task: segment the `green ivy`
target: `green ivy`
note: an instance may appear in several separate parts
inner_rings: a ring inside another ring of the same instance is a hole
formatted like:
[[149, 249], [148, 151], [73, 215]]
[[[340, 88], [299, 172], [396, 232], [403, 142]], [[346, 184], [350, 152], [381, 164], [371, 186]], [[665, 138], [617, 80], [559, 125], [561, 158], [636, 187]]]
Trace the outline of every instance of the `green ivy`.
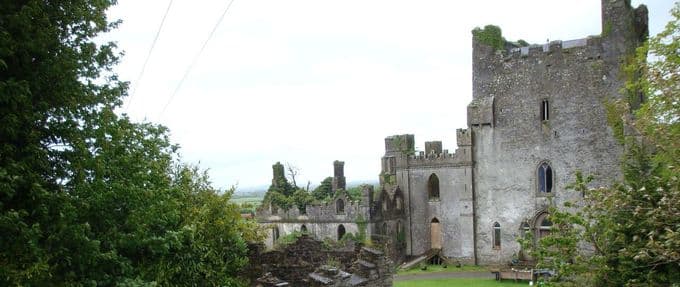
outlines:
[[496, 50], [504, 50], [506, 41], [504, 37], [503, 39], [501, 28], [497, 26], [493, 25], [487, 25], [482, 29], [478, 27], [472, 30], [473, 39], [478, 42], [492, 47]]

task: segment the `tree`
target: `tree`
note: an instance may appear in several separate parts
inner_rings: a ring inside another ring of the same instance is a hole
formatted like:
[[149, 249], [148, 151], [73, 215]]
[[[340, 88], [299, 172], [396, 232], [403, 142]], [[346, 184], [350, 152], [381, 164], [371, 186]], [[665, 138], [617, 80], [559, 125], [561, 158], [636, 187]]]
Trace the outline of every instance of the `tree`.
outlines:
[[[584, 194], [583, 202], [568, 205], [564, 208], [551, 208], [550, 218], [556, 228], [550, 236], [541, 239], [533, 254], [539, 261], [539, 265], [557, 270], [562, 284], [605, 286], [644, 285], [669, 286], [680, 281], [680, 85], [680, 5], [677, 1], [672, 11], [673, 20], [667, 24], [665, 30], [651, 39], [639, 50], [634, 64], [625, 69], [632, 79], [627, 83], [625, 91], [628, 95], [643, 94], [648, 98], [635, 113], [635, 117], [623, 117], [617, 125], [629, 127], [631, 131], [622, 139], [626, 146], [626, 153], [622, 162], [623, 182], [607, 188], [588, 189], [587, 185], [590, 179], [579, 174], [572, 188]], [[628, 115], [629, 104], [624, 101], [616, 104], [618, 115]], [[590, 254], [578, 252], [577, 247], [591, 246]]]
[[4, 1], [0, 2], [0, 119], [0, 203], [0, 286], [27, 285], [166, 285], [235, 285], [239, 283], [235, 277], [245, 258], [244, 236], [258, 238], [257, 233], [237, 215], [236, 207], [226, 203], [230, 194], [221, 195], [195, 170], [178, 163], [177, 147], [169, 142], [167, 129], [159, 125], [134, 123], [113, 111], [120, 106], [128, 85], [118, 80], [112, 69], [118, 60], [114, 44], [97, 44], [91, 40], [99, 34], [115, 27], [116, 23], [108, 23], [104, 11], [116, 1]]
[[313, 190], [312, 193], [315, 199], [320, 200], [326, 200], [333, 197], [332, 184], [333, 178], [331, 177], [326, 177], [320, 184], [320, 185]]
[[296, 182], [296, 178], [299, 173], [299, 168], [289, 163], [286, 163], [286, 168], [288, 176], [288, 177], [290, 180], [290, 181], [294, 187], [298, 188]]

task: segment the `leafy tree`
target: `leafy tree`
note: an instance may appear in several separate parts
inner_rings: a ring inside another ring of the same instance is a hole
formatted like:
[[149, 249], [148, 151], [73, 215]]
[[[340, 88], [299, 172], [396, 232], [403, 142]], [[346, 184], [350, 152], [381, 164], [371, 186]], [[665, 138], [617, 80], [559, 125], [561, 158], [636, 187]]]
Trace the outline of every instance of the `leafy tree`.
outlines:
[[227, 203], [230, 193], [220, 194], [210, 187], [206, 177], [195, 170], [177, 163], [176, 146], [169, 143], [167, 128], [147, 123], [134, 123], [114, 112], [127, 90], [127, 83], [120, 82], [111, 70], [118, 60], [112, 43], [99, 45], [91, 41], [94, 37], [116, 26], [106, 21], [105, 10], [116, 1], [16, 1], [0, 0], [0, 120], [0, 215], [0, 286], [103, 285], [239, 285], [235, 277], [244, 260], [245, 252], [244, 237], [255, 239], [259, 236], [249, 223], [241, 221], [235, 206]]
[[320, 185], [313, 190], [312, 193], [315, 199], [320, 200], [325, 200], [333, 197], [332, 184], [333, 177], [326, 177], [320, 184]]
[[[680, 4], [676, 3], [672, 10], [673, 20], [668, 23], [664, 31], [652, 38], [639, 50], [635, 64], [627, 68], [628, 74], [642, 76], [626, 84], [626, 91], [630, 96], [643, 92], [647, 99], [635, 113], [635, 118], [623, 118], [623, 125], [631, 128], [632, 132], [625, 140], [626, 152], [622, 165], [624, 177], [623, 182], [608, 188], [587, 189], [590, 179], [579, 174], [572, 188], [584, 194], [584, 200], [576, 204], [567, 204], [566, 208], [552, 208], [550, 218], [556, 227], [551, 235], [541, 239], [533, 253], [540, 265], [558, 270], [560, 284], [604, 286], [644, 285], [667, 286], [680, 282], [680, 146], [680, 14]], [[626, 101], [617, 105], [619, 114], [628, 114]], [[578, 247], [590, 247], [589, 255], [578, 251]]]
[[292, 198], [293, 201], [297, 207], [301, 212], [305, 210], [307, 205], [311, 204], [312, 203], [314, 199], [312, 195], [310, 193], [303, 189], [297, 189], [293, 195]]

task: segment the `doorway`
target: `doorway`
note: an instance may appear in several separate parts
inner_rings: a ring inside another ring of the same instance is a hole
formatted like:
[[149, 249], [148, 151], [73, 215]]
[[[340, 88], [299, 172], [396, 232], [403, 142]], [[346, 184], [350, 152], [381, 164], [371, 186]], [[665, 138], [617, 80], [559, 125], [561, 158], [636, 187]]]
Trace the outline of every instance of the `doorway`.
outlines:
[[431, 249], [441, 249], [442, 247], [441, 232], [441, 228], [439, 220], [436, 217], [431, 220], [430, 227], [431, 245]]

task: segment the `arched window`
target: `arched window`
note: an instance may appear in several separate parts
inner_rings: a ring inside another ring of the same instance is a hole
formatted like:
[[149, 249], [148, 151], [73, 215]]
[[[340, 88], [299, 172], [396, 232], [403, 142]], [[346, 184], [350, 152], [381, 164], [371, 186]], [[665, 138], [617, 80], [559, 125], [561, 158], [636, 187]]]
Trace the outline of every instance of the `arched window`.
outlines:
[[544, 162], [539, 165], [537, 173], [538, 183], [538, 187], [539, 193], [543, 193], [547, 194], [552, 192], [553, 182], [553, 173], [552, 169], [548, 163]]
[[403, 230], [402, 222], [399, 220], [397, 223], [397, 228], [396, 232], [399, 237], [402, 234]]
[[345, 212], [344, 209], [344, 201], [342, 199], [338, 199], [336, 202], [336, 213], [339, 214], [343, 214]]
[[439, 187], [439, 180], [437, 176], [433, 173], [429, 178], [428, 183], [428, 198], [431, 200], [438, 200], [440, 192]]
[[388, 231], [388, 227], [386, 222], [385, 221], [382, 225], [382, 229], [381, 232], [383, 235], [387, 235]]
[[341, 223], [338, 227], [337, 232], [337, 236], [338, 234], [337, 240], [341, 240], [345, 234], [346, 233], [345, 228]]
[[501, 227], [499, 223], [497, 222], [496, 221], [493, 225], [493, 248], [496, 249], [500, 249], [501, 245]]
[[553, 223], [548, 219], [548, 215], [547, 213], [543, 213], [537, 217], [535, 229], [536, 229], [536, 238], [537, 240], [542, 238], [550, 234]]
[[301, 227], [301, 232], [303, 233], [307, 233], [308, 231], [306, 225], [303, 224]]

